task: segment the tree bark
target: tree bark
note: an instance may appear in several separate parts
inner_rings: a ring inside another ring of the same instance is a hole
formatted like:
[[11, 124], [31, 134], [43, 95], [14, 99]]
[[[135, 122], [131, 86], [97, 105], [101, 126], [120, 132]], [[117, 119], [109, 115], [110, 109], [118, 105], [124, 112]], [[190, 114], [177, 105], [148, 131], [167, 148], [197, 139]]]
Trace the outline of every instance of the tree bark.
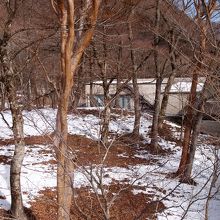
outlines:
[[[104, 95], [104, 110], [102, 111], [101, 120], [101, 128], [100, 133], [101, 131], [101, 137], [100, 137], [102, 145], [107, 148], [109, 132], [109, 128], [111, 109], [111, 105], [113, 100], [110, 96], [109, 92], [110, 86], [114, 78], [108, 80], [107, 75], [108, 64], [107, 61], [107, 49], [105, 35], [103, 35], [103, 43], [102, 41], [103, 50], [102, 59], [98, 56], [97, 49], [94, 44], [93, 46], [94, 58], [96, 59], [98, 66], [99, 67], [102, 80], [102, 84]], [[106, 32], [105, 27], [104, 26], [103, 31], [105, 34]]]
[[174, 40], [174, 32], [175, 31], [171, 30], [171, 38], [169, 48], [170, 46], [170, 57], [171, 73], [168, 79], [168, 81], [165, 88], [164, 93], [161, 104], [160, 114], [159, 115], [159, 119], [158, 123], [159, 129], [162, 129], [163, 123], [167, 108], [168, 104], [169, 97], [169, 93], [176, 76], [176, 64], [175, 49], [178, 42], [178, 38], [175, 43]]
[[94, 62], [93, 64], [94, 61], [93, 56], [93, 52], [91, 52], [89, 60], [89, 81], [90, 79], [89, 88], [89, 106], [92, 107], [94, 106], [94, 102], [93, 91], [93, 66]]
[[[137, 69], [135, 52], [133, 46], [133, 34], [131, 22], [129, 20], [128, 25], [129, 36], [130, 50], [130, 54], [132, 66], [132, 79], [133, 89], [134, 107], [135, 119], [134, 124], [133, 131], [132, 133], [137, 136], [139, 136], [140, 124], [141, 113], [140, 100], [140, 96], [139, 89], [137, 81]], [[132, 13], [133, 15], [133, 12]]]
[[158, 151], [159, 150], [158, 141], [158, 130], [159, 126], [158, 122], [159, 118], [160, 108], [161, 90], [162, 79], [160, 76], [156, 81], [156, 89], [155, 98], [154, 109], [153, 118], [151, 134], [151, 144], [154, 151]]
[[85, 85], [85, 75], [86, 75], [84, 71], [84, 67], [85, 63], [84, 65], [85, 60], [86, 59], [82, 58], [82, 62], [80, 67], [77, 73], [77, 81], [75, 87], [75, 91], [73, 91], [73, 95], [72, 110], [75, 112], [78, 106], [79, 106], [80, 98], [82, 97], [84, 85]]
[[[121, 73], [122, 57], [122, 41], [121, 39], [120, 44], [118, 50], [118, 56], [117, 71], [117, 76], [116, 81], [117, 79], [116, 89], [117, 91], [120, 87], [121, 83]], [[120, 108], [120, 95], [117, 95], [115, 98], [115, 106], [113, 107], [117, 108]]]
[[152, 126], [151, 133], [151, 145], [154, 151], [158, 151], [159, 150], [158, 141], [158, 124], [160, 109], [161, 92], [162, 78], [159, 66], [159, 54], [158, 50], [159, 38], [159, 31], [160, 11], [159, 7], [160, 3], [160, 0], [157, 0], [156, 7], [156, 11], [155, 28], [156, 34], [154, 40], [154, 60], [155, 66], [156, 82], [155, 101], [154, 106], [154, 110]]
[[11, 164], [10, 172], [10, 176], [11, 198], [11, 210], [12, 214], [16, 219], [20, 219], [24, 220], [28, 218], [27, 217], [24, 211], [22, 197], [20, 178], [21, 170], [23, 161], [25, 154], [25, 145], [24, 140], [23, 123], [24, 125], [23, 119], [22, 112], [16, 99], [16, 92], [14, 91], [15, 85], [13, 82], [14, 80], [12, 79], [9, 86], [6, 87], [8, 87], [7, 92], [8, 90], [8, 97], [10, 105], [10, 109], [12, 114], [13, 128], [13, 132], [15, 143], [15, 148], [14, 153]]
[[[189, 100], [185, 121], [184, 125], [185, 127], [184, 134], [184, 138], [182, 146], [182, 152], [181, 159], [177, 173], [183, 181], [190, 181], [191, 172], [195, 153], [200, 124], [201, 124], [202, 116], [200, 111], [203, 109], [205, 101], [203, 95], [200, 96], [200, 100], [201, 104], [199, 107], [199, 113], [197, 113], [197, 119], [195, 114], [196, 104], [196, 92], [198, 81], [199, 74], [205, 70], [204, 62], [206, 61], [204, 55], [206, 49], [207, 35], [207, 28], [210, 23], [210, 19], [216, 4], [216, 1], [210, 1], [208, 2], [203, 1], [196, 3], [195, 1], [194, 4], [197, 14], [197, 24], [200, 29], [200, 36], [199, 49], [198, 53], [196, 66], [193, 74], [191, 90], [191, 94]], [[204, 12], [204, 8], [207, 10]], [[206, 82], [205, 85], [206, 87]]]
[[184, 176], [185, 178], [185, 179], [189, 180], [191, 176], [193, 165], [197, 144], [198, 138], [200, 131], [201, 124], [203, 116], [203, 114], [205, 111], [205, 105], [206, 101], [210, 98], [208, 94], [209, 93], [208, 88], [208, 81], [209, 77], [208, 77], [205, 82], [203, 89], [200, 95], [198, 107], [196, 111], [197, 111], [192, 129], [192, 135], [189, 150], [186, 164], [187, 164]]
[[[198, 112], [197, 115], [194, 125], [192, 135], [190, 144], [189, 149], [187, 160], [186, 165], [187, 163], [186, 169], [184, 175], [184, 179], [189, 180], [190, 180], [192, 171], [193, 163], [195, 155], [197, 143], [201, 125], [203, 115], [202, 112]], [[202, 110], [201, 108], [200, 110]]]
[[109, 127], [111, 112], [110, 104], [111, 102], [111, 98], [109, 98], [109, 95], [107, 91], [107, 94], [104, 94], [104, 109], [102, 115], [102, 120], [101, 125], [102, 123], [101, 136], [101, 141], [104, 147], [107, 147], [109, 132]]
[[[80, 33], [79, 40], [76, 39], [75, 34], [75, 0], [62, 0], [55, 3], [52, 1], [52, 5], [60, 20], [61, 24], [61, 56], [60, 93], [58, 99], [58, 107], [56, 121], [56, 128], [54, 142], [58, 164], [57, 169], [57, 189], [58, 211], [58, 220], [70, 220], [70, 210], [72, 198], [72, 175], [74, 168], [73, 164], [74, 156], [72, 150], [68, 149], [67, 141], [68, 131], [67, 116], [69, 100], [73, 85], [73, 79], [85, 49], [86, 49], [90, 42], [94, 33], [94, 29], [96, 24], [100, 2], [99, 0], [95, 0], [91, 2], [91, 9], [87, 13], [88, 25], [85, 32], [83, 31]], [[81, 16], [85, 19], [85, 13]], [[74, 54], [73, 52], [73, 48], [75, 48]], [[84, 30], [83, 26], [81, 30]]]
[[57, 190], [58, 212], [58, 220], [70, 219], [70, 210], [72, 198], [72, 186], [70, 174], [73, 172], [73, 166], [72, 161], [68, 158], [67, 139], [68, 134], [67, 117], [68, 105], [72, 87], [73, 83], [72, 71], [72, 67], [71, 62], [73, 46], [75, 34], [74, 33], [74, 5], [73, 1], [68, 1], [68, 6], [66, 10], [64, 1], [61, 1], [59, 6], [62, 14], [61, 20], [62, 24], [61, 35], [61, 68], [62, 72], [61, 77], [61, 84], [60, 86], [61, 90], [59, 95], [57, 115], [56, 122], [56, 131], [55, 135], [56, 141], [55, 143], [57, 160], [58, 161], [57, 170]]
[[100, 65], [103, 81], [104, 99], [104, 109], [102, 113], [101, 126], [101, 141], [104, 147], [107, 147], [108, 141], [109, 131], [109, 127], [111, 111], [111, 105], [112, 101], [109, 93], [109, 89], [111, 82], [110, 80], [108, 83], [107, 74], [107, 51], [105, 42], [103, 40], [104, 53], [104, 57], [105, 57], [103, 65]]
[[15, 148], [14, 153], [11, 164], [10, 173], [11, 200], [11, 211], [13, 216], [17, 219], [27, 219], [23, 206], [20, 180], [20, 176], [22, 164], [25, 154], [24, 134], [23, 131], [23, 119], [22, 112], [19, 105], [16, 90], [15, 74], [13, 69], [12, 64], [7, 54], [7, 49], [2, 47], [0, 49], [0, 57], [1, 63], [3, 67], [4, 76], [2, 80], [4, 82], [6, 93], [9, 103], [10, 109], [12, 116], [12, 129], [15, 142]]
[[169, 78], [167, 84], [165, 88], [164, 93], [161, 104], [161, 108], [160, 109], [158, 125], [159, 129], [162, 129], [163, 123], [166, 113], [167, 107], [168, 107], [169, 93], [174, 81], [176, 76], [176, 72], [172, 72], [172, 73]]
[[182, 152], [181, 159], [177, 173], [177, 175], [184, 179], [184, 174], [186, 170], [187, 162], [188, 155], [191, 136], [192, 128], [194, 121], [194, 110], [196, 99], [196, 92], [198, 83], [198, 79], [197, 68], [194, 72], [193, 76], [191, 89], [189, 99], [188, 106], [186, 114], [184, 121], [184, 128], [185, 126], [183, 142], [182, 147]]
[[23, 128], [23, 118], [22, 113], [17, 94], [17, 90], [18, 90], [16, 82], [17, 78], [16, 79], [16, 74], [14, 71], [13, 65], [11, 57], [9, 57], [9, 53], [8, 49], [10, 45], [9, 46], [9, 41], [11, 34], [11, 28], [12, 22], [15, 17], [17, 6], [16, 4], [13, 10], [8, 10], [8, 15], [3, 32], [3, 36], [0, 40], [0, 60], [2, 68], [2, 72], [1, 81], [3, 83], [5, 91], [5, 96], [8, 98], [10, 110], [12, 115], [12, 128], [15, 144], [15, 148], [13, 157], [11, 162], [10, 173], [10, 178], [11, 200], [11, 211], [14, 218], [19, 219], [26, 220], [27, 217], [24, 211], [22, 196], [20, 179], [21, 169], [25, 153], [24, 135]]
[[5, 87], [3, 83], [0, 84], [1, 92], [1, 110], [4, 110], [6, 106], [6, 100], [5, 91]]

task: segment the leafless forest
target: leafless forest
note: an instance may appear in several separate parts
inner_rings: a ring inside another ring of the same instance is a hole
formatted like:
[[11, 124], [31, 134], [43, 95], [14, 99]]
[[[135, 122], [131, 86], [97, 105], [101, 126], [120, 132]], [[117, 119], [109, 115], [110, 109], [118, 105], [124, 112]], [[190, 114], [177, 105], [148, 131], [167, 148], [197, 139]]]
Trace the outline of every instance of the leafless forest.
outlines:
[[220, 213], [219, 145], [220, 129], [220, 61], [219, 57], [220, 41], [220, 1], [215, 0], [51, 0], [0, 0], [0, 178], [0, 219], [75, 220], [139, 220], [144, 219], [155, 220], [191, 219], [218, 220]]

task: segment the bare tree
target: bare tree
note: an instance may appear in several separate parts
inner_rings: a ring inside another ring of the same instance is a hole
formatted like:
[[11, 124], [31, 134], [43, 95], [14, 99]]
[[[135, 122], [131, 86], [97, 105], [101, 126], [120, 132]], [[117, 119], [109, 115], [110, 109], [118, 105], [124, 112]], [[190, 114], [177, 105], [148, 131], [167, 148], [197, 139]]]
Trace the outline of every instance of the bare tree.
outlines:
[[75, 86], [72, 86], [76, 89], [74, 90], [72, 95], [73, 99], [72, 103], [69, 104], [71, 105], [70, 107], [73, 111], [77, 111], [76, 110], [80, 103], [80, 100], [83, 95], [83, 91], [85, 83], [86, 74], [85, 67], [86, 63], [85, 62], [85, 58], [86, 54], [84, 52], [82, 59], [82, 61], [78, 70], [75, 77]]
[[156, 32], [154, 40], [154, 61], [155, 65], [156, 83], [156, 89], [155, 96], [154, 109], [153, 120], [151, 134], [151, 144], [155, 151], [156, 150], [157, 152], [158, 148], [158, 122], [160, 109], [161, 89], [162, 80], [163, 80], [161, 73], [159, 61], [158, 45], [159, 43], [159, 32], [160, 18], [160, 14], [161, 14], [159, 6], [160, 6], [160, 0], [157, 0], [156, 5], [155, 27], [155, 32]]
[[10, 52], [12, 46], [11, 43], [11, 38], [13, 35], [13, 23], [16, 17], [18, 10], [23, 4], [19, 1], [16, 0], [12, 1], [4, 1], [0, 8], [3, 12], [5, 9], [6, 15], [5, 20], [2, 26], [2, 35], [0, 39], [0, 52], [1, 74], [0, 79], [5, 91], [5, 96], [9, 102], [9, 107], [12, 114], [12, 129], [15, 142], [15, 148], [14, 153], [11, 164], [10, 173], [11, 200], [11, 211], [13, 216], [17, 219], [28, 219], [24, 211], [22, 198], [20, 178], [21, 169], [25, 153], [23, 122], [22, 109], [19, 101], [18, 86], [19, 72], [15, 67], [14, 60], [9, 52]]
[[168, 80], [166, 86], [164, 90], [163, 99], [162, 97], [160, 112], [158, 122], [159, 129], [162, 129], [163, 123], [167, 108], [168, 104], [169, 94], [171, 88], [176, 76], [177, 72], [177, 60], [176, 55], [177, 57], [177, 53], [176, 49], [179, 41], [179, 36], [175, 32], [175, 28], [171, 27], [171, 29], [168, 34], [169, 53], [169, 59], [171, 68], [171, 72], [168, 78]]
[[132, 22], [131, 22], [134, 11], [132, 9], [131, 15], [128, 21], [128, 34], [130, 49], [130, 56], [132, 68], [132, 80], [133, 88], [134, 106], [135, 118], [133, 132], [134, 135], [139, 135], [140, 123], [141, 114], [140, 109], [140, 95], [137, 80], [137, 64], [135, 52], [133, 46], [133, 37]]
[[[93, 36], [98, 14], [100, 4], [100, 0], [85, 1], [82, 12], [77, 15], [76, 8], [76, 1], [72, 0], [66, 0], [56, 1], [52, 0], [52, 5], [60, 21], [61, 33], [61, 55], [60, 90], [58, 96], [58, 107], [56, 123], [55, 140], [56, 155], [58, 160], [57, 177], [57, 189], [58, 211], [58, 220], [70, 219], [70, 209], [72, 197], [72, 182], [71, 177], [73, 170], [73, 161], [72, 150], [68, 149], [67, 142], [68, 130], [67, 119], [67, 115], [69, 100], [71, 93], [75, 74], [84, 51], [89, 44]], [[77, 18], [79, 19], [79, 26], [75, 23]], [[80, 33], [76, 34], [78, 28]]]
[[115, 78], [113, 74], [108, 80], [108, 75], [109, 69], [111, 64], [109, 63], [108, 56], [108, 46], [106, 40], [106, 32], [105, 27], [103, 27], [103, 31], [101, 47], [100, 47], [94, 43], [93, 44], [93, 52], [96, 63], [99, 69], [100, 74], [99, 75], [102, 82], [103, 96], [103, 102], [104, 110], [102, 111], [101, 124], [101, 140], [102, 144], [106, 147], [108, 142], [109, 131], [109, 127], [111, 110], [112, 98], [110, 94], [110, 88], [111, 84]]
[[[187, 182], [191, 182], [190, 176], [191, 176], [192, 165], [194, 157], [197, 138], [199, 133], [199, 128], [201, 123], [202, 115], [200, 114], [196, 116], [195, 108], [197, 109], [196, 105], [197, 95], [197, 90], [198, 80], [201, 72], [205, 72], [205, 54], [207, 50], [208, 27], [209, 27], [211, 20], [210, 20], [212, 15], [216, 9], [217, 5], [217, 1], [213, 0], [207, 1], [200, 0], [193, 3], [196, 13], [195, 21], [199, 29], [199, 41], [198, 52], [194, 52], [194, 57], [196, 61], [196, 64], [193, 71], [191, 91], [188, 102], [188, 105], [184, 123], [185, 130], [184, 131], [183, 147], [181, 159], [177, 173], [181, 177], [182, 181]], [[204, 96], [204, 92], [206, 91], [206, 84], [200, 97], [199, 112], [204, 108], [204, 104], [206, 99]]]
[[[40, 43], [45, 37], [45, 35], [38, 38], [34, 37], [30, 39], [30, 35], [33, 36], [33, 31], [38, 29], [33, 21], [32, 25], [35, 26], [31, 28], [26, 26], [21, 20], [25, 14], [32, 6], [26, 2], [15, 0], [10, 0], [0, 2], [0, 12], [4, 15], [1, 19], [1, 23], [0, 27], [1, 31], [0, 42], [0, 79], [2, 87], [4, 91], [2, 103], [2, 107], [6, 107], [4, 105], [5, 100], [7, 99], [12, 116], [12, 129], [15, 147], [14, 154], [11, 162], [10, 173], [11, 201], [11, 211], [13, 216], [17, 219], [27, 219], [23, 206], [20, 178], [22, 165], [25, 154], [25, 147], [23, 126], [24, 126], [22, 111], [25, 107], [23, 100], [24, 77], [27, 67], [31, 62], [36, 53], [37, 48]], [[18, 43], [22, 39], [22, 43]]]

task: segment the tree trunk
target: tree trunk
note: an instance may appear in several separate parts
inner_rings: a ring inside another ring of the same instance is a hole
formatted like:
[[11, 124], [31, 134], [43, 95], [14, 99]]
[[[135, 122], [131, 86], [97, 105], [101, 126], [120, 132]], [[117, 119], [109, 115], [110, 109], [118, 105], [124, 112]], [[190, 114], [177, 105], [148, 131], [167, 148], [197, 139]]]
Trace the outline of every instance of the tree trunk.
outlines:
[[89, 96], [89, 103], [90, 107], [93, 107], [94, 106], [94, 102], [93, 91], [93, 83], [94, 82], [90, 81], [89, 88], [90, 91]]
[[[167, 108], [168, 104], [169, 94], [171, 87], [175, 79], [176, 75], [176, 62], [175, 58], [174, 51], [171, 51], [170, 57], [171, 67], [172, 71], [165, 88], [163, 98], [161, 103], [161, 107], [159, 117], [158, 125], [160, 129], [162, 129], [163, 123]], [[173, 48], [173, 45], [170, 46]], [[172, 48], [171, 50], [173, 50]]]
[[191, 138], [192, 127], [194, 122], [194, 110], [196, 99], [196, 93], [198, 82], [198, 77], [197, 70], [194, 71], [192, 82], [191, 91], [190, 93], [188, 106], [186, 114], [184, 121], [184, 126], [185, 128], [184, 133], [184, 137], [182, 147], [182, 152], [181, 159], [177, 173], [177, 175], [184, 179], [184, 174], [186, 170], [187, 166], [188, 155], [190, 142]]
[[154, 151], [158, 151], [159, 150], [158, 141], [158, 124], [160, 109], [161, 90], [162, 80], [161, 74], [159, 66], [159, 54], [158, 50], [159, 38], [159, 30], [160, 12], [159, 6], [160, 4], [160, 0], [157, 0], [156, 7], [156, 11], [155, 28], [156, 34], [154, 40], [154, 61], [155, 65], [156, 83], [156, 88], [155, 97], [154, 110], [152, 126], [151, 133], [151, 145]]
[[[137, 81], [137, 70], [136, 59], [134, 50], [133, 45], [133, 33], [131, 23], [129, 20], [128, 26], [129, 36], [130, 50], [130, 54], [132, 66], [132, 79], [133, 89], [134, 107], [135, 119], [134, 123], [133, 132], [131, 132], [135, 135], [139, 136], [140, 124], [141, 113], [140, 102], [140, 96], [139, 89]], [[132, 13], [133, 15], [133, 12]]]
[[51, 97], [51, 108], [55, 109], [57, 106], [57, 98], [56, 93], [57, 92], [53, 91], [51, 93], [50, 99]]
[[168, 104], [169, 97], [169, 93], [175, 78], [176, 74], [175, 72], [174, 74], [172, 74], [169, 78], [166, 86], [164, 92], [161, 104], [161, 107], [159, 115], [159, 119], [158, 123], [159, 129], [162, 129], [163, 123], [165, 117]]
[[198, 114], [194, 123], [194, 125], [191, 140], [188, 155], [186, 165], [187, 163], [186, 169], [184, 175], [184, 179], [186, 180], [190, 180], [191, 176], [193, 163], [195, 155], [196, 149], [198, 138], [198, 137], [200, 130], [202, 119], [203, 114], [200, 112], [198, 112]]
[[[16, 102], [16, 98], [13, 98], [11, 94], [9, 94], [9, 98], [10, 108], [12, 114], [13, 126], [13, 132], [15, 143], [15, 149], [11, 164], [10, 172], [10, 176], [11, 198], [11, 210], [12, 214], [16, 219], [23, 220], [27, 219], [27, 217], [24, 211], [22, 199], [21, 185], [20, 181], [20, 177], [22, 165], [25, 154], [24, 132], [23, 131], [23, 118], [21, 110]], [[12, 86], [12, 88], [10, 90], [14, 88]], [[10, 93], [12, 92], [11, 90]]]
[[40, 100], [39, 96], [40, 96], [38, 92], [36, 81], [37, 81], [36, 76], [36, 74], [32, 74], [30, 80], [31, 82], [32, 92], [34, 99], [34, 105], [38, 108], [40, 108]]
[[[115, 97], [115, 101], [114, 106], [116, 108], [120, 108], [121, 107], [120, 104], [120, 95], [118, 95]], [[117, 75], [117, 79], [115, 80], [117, 80], [116, 85], [116, 91], [118, 91], [118, 88], [119, 90], [121, 83], [121, 81], [120, 76], [118, 71]]]
[[[58, 99], [58, 107], [56, 121], [55, 142], [56, 155], [58, 164], [57, 165], [57, 191], [58, 213], [58, 220], [70, 220], [70, 209], [72, 197], [71, 181], [71, 177], [69, 175], [73, 172], [73, 168], [71, 165], [72, 161], [67, 157], [67, 138], [68, 134], [67, 115], [69, 99], [73, 83], [72, 68], [71, 60], [72, 56], [72, 52], [74, 40], [74, 15], [73, 17], [74, 9], [74, 2], [68, 2], [68, 6], [66, 10], [63, 0], [59, 4], [60, 10], [62, 14], [61, 17], [62, 26], [61, 33], [61, 71], [62, 71], [60, 76], [61, 80], [60, 89], [60, 93]], [[67, 25], [69, 25], [69, 29], [68, 31]]]
[[[198, 78], [201, 73], [203, 69], [204, 54], [206, 47], [206, 37], [207, 29], [206, 24], [203, 18], [203, 11], [202, 6], [197, 5], [197, 7], [196, 7], [198, 19], [197, 18], [198, 25], [201, 29], [200, 30], [200, 48], [198, 52], [198, 58], [193, 74], [192, 81], [191, 90], [189, 98], [188, 106], [184, 123], [185, 130], [184, 131], [184, 137], [182, 147], [182, 151], [181, 160], [176, 174], [184, 181], [186, 181], [190, 180], [189, 175], [193, 161], [195, 150], [195, 145], [197, 140], [199, 125], [201, 118], [200, 119], [200, 115], [196, 121], [195, 112], [196, 96], [197, 92]], [[189, 167], [187, 163], [191, 163]], [[193, 128], [195, 128], [195, 131], [193, 131]], [[187, 167], [190, 169], [187, 170]], [[208, 18], [206, 17], [206, 19], [210, 19]], [[199, 100], [202, 101], [203, 103], [203, 100]], [[189, 154], [192, 153], [192, 155]]]
[[11, 112], [12, 116], [12, 126], [13, 134], [15, 142], [15, 149], [11, 164], [10, 173], [10, 177], [11, 199], [11, 211], [13, 216], [17, 219], [22, 219], [26, 220], [27, 218], [24, 209], [22, 200], [22, 196], [20, 180], [20, 176], [22, 164], [25, 154], [24, 134], [23, 131], [23, 119], [22, 112], [19, 105], [17, 96], [16, 91], [17, 91], [16, 84], [16, 75], [13, 68], [12, 63], [8, 55], [7, 46], [8, 48], [8, 42], [5, 42], [5, 44], [0, 45], [0, 61], [2, 65], [3, 69], [3, 76], [1, 80], [4, 84], [6, 95], [8, 99]]
[[1, 90], [1, 110], [4, 110], [6, 106], [6, 102], [5, 91], [5, 87], [3, 83], [0, 84]]
[[89, 81], [90, 79], [89, 88], [89, 106], [92, 107], [94, 106], [94, 102], [93, 91], [93, 62], [94, 62], [93, 58], [93, 54], [91, 51], [89, 62]]
[[103, 50], [102, 59], [100, 59], [97, 52], [97, 49], [94, 44], [93, 48], [94, 56], [94, 57], [96, 60], [100, 70], [102, 81], [103, 90], [104, 94], [104, 110], [102, 111], [101, 120], [101, 131], [100, 129], [101, 135], [101, 142], [103, 146], [107, 148], [109, 131], [109, 127], [111, 110], [111, 106], [113, 99], [112, 100], [109, 93], [109, 89], [113, 79], [108, 80], [107, 75], [108, 66], [107, 53], [106, 39], [105, 38], [106, 30], [104, 26], [103, 28], [103, 32], [105, 33], [103, 36], [103, 43], [102, 41]]
[[197, 114], [196, 114], [192, 129], [193, 130], [190, 144], [187, 161], [186, 163], [187, 165], [184, 176], [185, 179], [190, 180], [191, 175], [193, 166], [193, 163], [195, 155], [198, 138], [200, 131], [201, 124], [203, 116], [203, 114], [205, 110], [205, 104], [209, 97], [208, 84], [207, 84], [209, 77], [207, 78], [202, 91], [200, 95], [199, 102], [197, 110]]
[[[118, 56], [117, 71], [117, 77], [116, 81], [117, 79], [116, 90], [118, 91], [121, 85], [121, 73], [122, 57], [122, 41], [121, 39], [120, 44], [118, 50]], [[115, 98], [115, 106], [113, 107], [117, 108], [120, 108], [120, 95], [118, 94]]]
[[133, 85], [134, 99], [134, 106], [135, 118], [133, 132], [132, 132], [133, 134], [138, 136], [139, 135], [140, 125], [141, 112], [139, 111], [141, 111], [140, 104], [140, 99], [139, 88], [137, 82], [137, 75], [135, 71], [133, 74], [132, 81]]
[[156, 81], [156, 89], [155, 98], [154, 109], [153, 118], [151, 134], [151, 144], [153, 148], [154, 151], [158, 151], [159, 150], [158, 141], [158, 124], [160, 109], [161, 90], [162, 78], [158, 77]]
[[101, 141], [105, 148], [106, 147], [107, 147], [109, 132], [109, 127], [111, 111], [110, 105], [111, 99], [110, 99], [108, 94], [105, 94], [104, 97], [104, 108], [102, 116], [102, 120], [101, 125], [102, 123], [101, 136]]
[[[62, 0], [55, 3], [52, 1], [52, 5], [60, 20], [61, 26], [61, 63], [60, 86], [60, 93], [58, 99], [58, 108], [56, 122], [56, 128], [54, 142], [58, 164], [57, 171], [57, 189], [58, 211], [58, 220], [70, 220], [70, 211], [72, 196], [72, 183], [71, 176], [74, 169], [73, 162], [74, 157], [71, 150], [67, 146], [68, 127], [67, 120], [67, 115], [69, 100], [73, 85], [73, 79], [85, 49], [87, 48], [93, 36], [98, 14], [100, 2], [98, 0], [94, 0], [91, 5], [91, 10], [88, 11], [88, 20], [85, 32], [81, 31], [79, 36], [80, 40], [75, 39], [75, 1], [71, 0], [66, 1]], [[85, 19], [85, 14], [83, 14], [81, 19]], [[85, 26], [81, 28], [84, 30]], [[74, 53], [72, 52], [75, 47]]]
[[76, 110], [79, 105], [80, 98], [82, 97], [84, 85], [85, 85], [85, 75], [86, 77], [85, 68], [85, 55], [83, 55], [81, 65], [77, 73], [77, 82], [75, 87], [75, 91], [73, 93], [74, 95], [72, 109], [73, 111], [77, 111]]
[[58, 218], [59, 220], [68, 219], [66, 220], [70, 219], [70, 210], [72, 198], [72, 185], [71, 174], [74, 170], [72, 158], [72, 157], [69, 156], [73, 153], [67, 148], [67, 137], [68, 133], [67, 122], [68, 101], [68, 97], [65, 97], [62, 95], [59, 101], [57, 115], [56, 140], [58, 140], [58, 146], [56, 152], [58, 164], [57, 169], [57, 185], [58, 191], [57, 189], [58, 209]]

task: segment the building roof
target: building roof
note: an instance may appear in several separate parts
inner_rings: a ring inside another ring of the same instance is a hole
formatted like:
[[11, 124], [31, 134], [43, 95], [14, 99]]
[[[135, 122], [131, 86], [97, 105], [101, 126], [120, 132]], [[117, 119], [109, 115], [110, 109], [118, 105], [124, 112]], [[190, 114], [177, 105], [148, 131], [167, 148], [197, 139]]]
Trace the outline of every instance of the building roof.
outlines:
[[[171, 93], [190, 93], [192, 82], [188, 82], [183, 81], [179, 82], [178, 82], [172, 85], [170, 92]], [[198, 83], [197, 88], [197, 92], [198, 92], [202, 91], [204, 84], [204, 82], [200, 82], [202, 83]]]

